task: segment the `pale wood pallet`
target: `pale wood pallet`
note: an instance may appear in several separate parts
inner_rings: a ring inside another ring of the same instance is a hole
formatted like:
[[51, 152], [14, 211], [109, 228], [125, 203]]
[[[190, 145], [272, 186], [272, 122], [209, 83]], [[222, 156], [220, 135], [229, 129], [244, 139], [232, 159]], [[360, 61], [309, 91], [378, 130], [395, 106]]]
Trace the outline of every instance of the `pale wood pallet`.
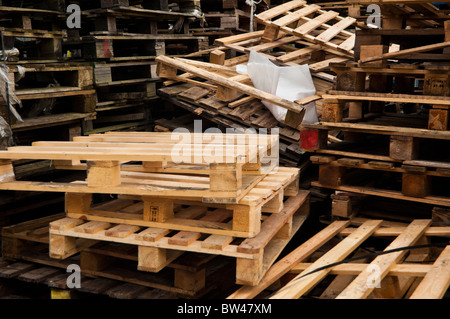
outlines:
[[140, 299], [137, 295], [146, 292], [148, 299], [155, 299], [159, 293], [165, 298], [199, 298], [220, 286], [227, 286], [219, 277], [232, 279], [234, 275], [226, 270], [233, 266], [233, 261], [224, 257], [220, 258], [210, 255], [188, 253], [175, 260], [163, 271], [157, 274], [153, 274], [137, 271], [135, 266], [138, 259], [137, 247], [117, 244], [99, 243], [83, 250], [78, 254], [64, 260], [56, 260], [49, 257], [49, 223], [63, 217], [65, 214], [58, 214], [6, 227], [2, 229], [2, 256], [4, 263], [0, 269], [0, 278], [16, 279], [35, 283], [46, 283], [52, 288], [64, 291], [71, 291], [67, 286], [68, 273], [64, 270], [72, 263], [81, 266], [81, 287], [73, 291], [97, 294], [111, 295], [110, 289], [117, 289], [123, 285], [132, 285], [133, 289], [128, 289], [133, 296], [129, 298]]
[[[266, 164], [266, 159], [276, 158], [278, 137], [266, 135], [260, 137], [254, 134], [221, 134], [220, 142], [215, 136], [211, 145], [211, 135], [197, 135], [189, 133], [176, 134], [174, 141], [172, 133], [112, 132], [103, 135], [84, 137], [76, 137], [74, 142], [34, 142], [33, 146], [11, 147], [0, 155], [4, 159], [47, 159], [55, 161], [64, 168], [70, 168], [84, 160], [86, 164], [80, 168], [87, 169], [87, 180], [73, 183], [47, 183], [20, 181], [15, 181], [11, 161], [4, 162], [3, 189], [41, 191], [87, 193], [111, 193], [127, 195], [153, 196], [202, 198], [208, 202], [236, 203], [248, 193], [265, 175], [273, 170], [277, 163], [271, 160]], [[192, 175], [150, 173], [163, 168], [177, 160], [188, 167], [180, 166], [182, 172], [188, 172]], [[122, 171], [122, 165], [128, 162], [142, 162], [142, 167], [132, 171]], [[210, 177], [190, 176], [202, 174], [198, 167], [207, 168], [203, 172]], [[205, 149], [215, 145], [215, 155]], [[178, 157], [173, 157], [174, 147], [177, 151]], [[230, 140], [223, 140], [224, 135]], [[268, 155], [272, 150], [274, 154]], [[217, 146], [220, 150], [217, 154]]]
[[280, 172], [269, 174], [236, 204], [223, 204], [205, 203], [181, 198], [148, 198], [136, 196], [119, 195], [117, 200], [91, 206], [92, 194], [80, 194], [66, 193], [66, 207], [67, 217], [105, 223], [122, 224], [143, 227], [159, 228], [166, 232], [173, 231], [186, 231], [224, 236], [241, 237], [253, 237], [261, 231], [261, 214], [270, 213], [279, 214], [284, 208], [284, 197], [297, 196], [299, 182], [298, 171], [280, 168]]
[[215, 45], [219, 46], [218, 50], [225, 51], [221, 47], [235, 51], [244, 54], [248, 54], [253, 50], [268, 58], [275, 63], [282, 65], [293, 66], [301, 64], [308, 64], [311, 71], [318, 77], [323, 77], [332, 80], [332, 76], [322, 71], [329, 71], [329, 67], [330, 63], [338, 63], [352, 60], [348, 57], [339, 55], [340, 52], [328, 52], [320, 45], [305, 41], [301, 37], [293, 36], [285, 36], [279, 39], [275, 39], [271, 41], [264, 40], [264, 31], [257, 31], [240, 35], [236, 35], [215, 40]]
[[306, 40], [312, 43], [320, 44], [325, 50], [329, 49], [344, 56], [353, 57], [353, 48], [355, 44], [355, 33], [345, 30], [357, 23], [355, 18], [349, 17], [342, 18], [338, 12], [322, 10], [320, 6], [314, 4], [309, 5], [304, 1], [296, 0], [288, 2], [265, 11], [256, 15], [257, 22], [266, 25], [263, 38], [272, 41], [276, 39], [282, 34], [289, 34]]
[[[296, 299], [310, 296], [326, 299], [359, 299], [374, 298], [397, 299], [442, 299], [450, 284], [450, 274], [448, 264], [450, 256], [450, 246], [443, 244], [439, 247], [437, 257], [434, 257], [430, 247], [416, 249], [387, 252], [399, 248], [405, 248], [429, 243], [431, 239], [445, 238], [450, 236], [450, 227], [430, 227], [431, 220], [415, 220], [406, 227], [387, 227], [382, 220], [368, 220], [358, 227], [349, 227], [350, 221], [335, 221], [272, 266], [259, 285], [253, 287], [245, 286], [230, 295], [228, 299], [242, 299], [257, 298], [262, 294], [270, 299]], [[393, 237], [382, 254], [373, 256], [365, 251], [357, 251], [367, 239], [376, 237], [387, 238]], [[307, 260], [328, 241], [332, 247], [326, 253], [318, 255], [318, 259], [311, 261]], [[332, 282], [318, 292], [313, 290], [330, 275], [337, 275]], [[288, 282], [271, 292], [263, 291], [280, 278]], [[380, 288], [375, 288], [377, 283], [372, 281], [373, 267], [379, 271]], [[345, 238], [334, 245], [330, 242], [337, 234]], [[349, 256], [362, 258], [358, 260], [347, 259]]]
[[50, 254], [52, 258], [63, 259], [77, 253], [81, 246], [80, 239], [85, 245], [89, 245], [96, 241], [104, 241], [139, 246], [138, 269], [151, 272], [157, 272], [164, 268], [173, 260], [185, 252], [193, 252], [231, 257], [236, 259], [236, 283], [256, 285], [264, 274], [273, 263], [306, 219], [309, 213], [309, 192], [301, 191], [297, 196], [288, 198], [281, 213], [273, 214], [262, 223], [261, 230], [255, 237], [234, 243], [234, 238], [230, 236], [216, 235], [208, 235], [203, 239], [200, 233], [188, 232], [177, 232], [170, 237], [170, 232], [161, 229], [149, 228], [142, 229], [136, 226], [98, 222], [86, 222], [81, 219], [66, 218], [50, 223]]

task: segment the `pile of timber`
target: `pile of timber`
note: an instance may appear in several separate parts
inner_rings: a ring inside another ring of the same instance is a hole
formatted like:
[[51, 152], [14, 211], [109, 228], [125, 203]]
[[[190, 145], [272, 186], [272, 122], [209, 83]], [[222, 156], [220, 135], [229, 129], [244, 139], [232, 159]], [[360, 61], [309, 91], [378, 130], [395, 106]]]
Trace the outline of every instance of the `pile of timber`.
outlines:
[[[307, 4], [298, 0], [288, 2], [257, 14], [254, 20], [261, 26], [261, 30], [215, 39], [215, 48], [190, 54], [182, 58], [177, 58], [162, 56], [157, 57], [157, 75], [168, 80], [164, 83], [165, 87], [158, 90], [158, 95], [169, 102], [212, 122], [221, 127], [230, 127], [241, 130], [262, 128], [279, 129], [282, 146], [282, 158], [288, 166], [298, 164], [303, 152], [299, 147], [300, 134], [299, 127], [303, 120], [306, 104], [315, 103], [320, 118], [322, 105], [321, 95], [331, 89], [335, 78], [335, 73], [330, 68], [330, 64], [352, 61], [354, 54], [355, 37], [354, 30], [357, 19], [340, 17], [337, 12], [321, 10], [320, 6]], [[236, 73], [236, 65], [247, 65], [251, 51], [261, 54], [278, 66], [288, 66], [309, 65], [317, 94], [297, 101], [289, 101], [255, 88], [249, 76]], [[261, 102], [268, 102], [286, 109], [288, 114], [282, 122], [278, 122]], [[202, 56], [210, 62], [197, 61]], [[187, 82], [179, 86], [178, 82]]]
[[[157, 274], [186, 252], [229, 257], [235, 262], [235, 284], [254, 286], [258, 283], [309, 216], [309, 191], [299, 190], [299, 168], [276, 167], [278, 137], [270, 135], [240, 134], [213, 135], [207, 134], [173, 133], [112, 132], [76, 138], [73, 142], [35, 142], [32, 146], [12, 147], [0, 153], [3, 162], [1, 190], [65, 193], [65, 215], [48, 223], [49, 231], [48, 253], [51, 258], [63, 260], [79, 253], [99, 242], [119, 244], [134, 247], [138, 270]], [[86, 178], [64, 182], [15, 180], [11, 159], [52, 159], [56, 169], [85, 171]], [[4, 256], [21, 256], [20, 246], [11, 244], [7, 238], [4, 245]], [[198, 284], [189, 291], [191, 295], [202, 291], [206, 286]]]
[[[448, 59], [449, 21], [441, 19], [439, 25], [432, 29], [420, 25], [406, 29], [401, 28], [404, 16], [397, 16], [398, 23], [393, 23], [393, 17], [383, 13], [381, 21], [387, 25], [381, 30], [357, 30], [356, 35], [355, 62], [332, 63], [330, 67], [336, 74], [335, 87], [323, 95], [322, 121], [317, 124], [303, 124], [301, 130], [301, 148], [316, 153], [311, 158], [314, 163], [319, 165], [319, 179], [314, 186], [333, 191], [333, 215], [348, 218], [358, 213], [352, 206], [371, 211], [370, 206], [359, 205], [361, 199], [368, 199], [370, 204], [372, 196], [394, 199], [400, 202], [413, 202], [426, 207], [426, 217], [434, 216], [436, 211], [447, 211], [450, 195], [447, 190], [449, 164], [448, 141], [450, 137], [448, 129], [450, 94], [448, 83], [449, 72]], [[400, 218], [411, 217], [411, 213], [399, 213]], [[335, 142], [329, 143], [329, 135], [335, 136]], [[396, 214], [388, 214], [391, 218]]]

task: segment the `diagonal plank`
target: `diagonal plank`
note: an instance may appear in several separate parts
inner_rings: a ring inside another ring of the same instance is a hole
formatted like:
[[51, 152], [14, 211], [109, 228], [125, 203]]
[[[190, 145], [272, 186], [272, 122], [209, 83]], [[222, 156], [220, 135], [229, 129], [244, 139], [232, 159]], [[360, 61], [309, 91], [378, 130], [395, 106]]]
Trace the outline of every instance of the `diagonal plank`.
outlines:
[[319, 10], [320, 10], [320, 6], [314, 4], [305, 7], [299, 10], [285, 16], [272, 22], [272, 25], [274, 25], [278, 27], [283, 27], [297, 21], [298, 20]]
[[279, 15], [284, 13], [290, 10], [294, 9], [298, 7], [306, 4], [306, 1], [300, 0], [296, 0], [298, 1], [291, 1], [287, 3], [280, 5], [265, 11], [257, 15], [256, 18], [260, 20], [269, 20], [278, 16]]
[[274, 294], [270, 299], [295, 299], [300, 297], [311, 289], [325, 277], [329, 273], [331, 269], [325, 269], [309, 274], [311, 272], [323, 267], [343, 260], [357, 248], [379, 228], [382, 222], [381, 220], [371, 220], [366, 222], [350, 235], [323, 256], [313, 263], [313, 265], [297, 276], [284, 287]]
[[[399, 248], [413, 245], [425, 232], [425, 231], [431, 223], [431, 220], [415, 220], [406, 228], [404, 232], [395, 239], [386, 249], [386, 251]], [[374, 289], [374, 285], [367, 285], [374, 273], [368, 270], [361, 273], [336, 299], [360, 299], [367, 298]], [[389, 272], [390, 268], [398, 262], [407, 252], [406, 250], [401, 251], [379, 256], [370, 263], [367, 269], [371, 269], [375, 266], [380, 268], [380, 280], [384, 278]]]
[[229, 296], [227, 299], [249, 299], [255, 297], [265, 289], [279, 279], [297, 264], [307, 258], [319, 248], [335, 236], [350, 223], [347, 221], [336, 221], [330, 225], [308, 240], [271, 267], [264, 276], [258, 285], [254, 286], [244, 286]]
[[424, 278], [409, 299], [441, 299], [444, 295], [448, 289], [450, 284], [450, 246], [447, 246], [440, 255], [433, 265], [431, 270], [426, 274]]
[[318, 36], [316, 38], [317, 41], [322, 42], [327, 42], [334, 38], [337, 35], [351, 25], [356, 22], [356, 19], [349, 17], [347, 17], [337, 23], [327, 30], [323, 32]]
[[294, 34], [297, 35], [304, 35], [316, 29], [320, 26], [332, 19], [336, 18], [339, 14], [338, 12], [330, 11], [328, 11], [318, 16], [304, 24], [294, 30]]

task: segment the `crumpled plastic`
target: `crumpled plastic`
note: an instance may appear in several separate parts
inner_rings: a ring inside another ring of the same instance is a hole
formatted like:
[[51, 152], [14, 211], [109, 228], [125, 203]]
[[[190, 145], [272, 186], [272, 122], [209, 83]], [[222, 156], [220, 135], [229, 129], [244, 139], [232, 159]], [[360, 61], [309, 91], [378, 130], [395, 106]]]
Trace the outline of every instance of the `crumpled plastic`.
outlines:
[[[266, 57], [252, 50], [247, 65], [238, 65], [235, 70], [241, 74], [248, 74], [252, 81], [255, 88], [290, 101], [294, 101], [314, 95], [316, 91], [308, 65], [290, 66], [277, 66]], [[315, 102], [305, 105], [305, 113], [302, 124], [313, 124], [319, 122]], [[279, 122], [284, 122], [288, 110], [282, 107], [263, 100], [262, 102]]]

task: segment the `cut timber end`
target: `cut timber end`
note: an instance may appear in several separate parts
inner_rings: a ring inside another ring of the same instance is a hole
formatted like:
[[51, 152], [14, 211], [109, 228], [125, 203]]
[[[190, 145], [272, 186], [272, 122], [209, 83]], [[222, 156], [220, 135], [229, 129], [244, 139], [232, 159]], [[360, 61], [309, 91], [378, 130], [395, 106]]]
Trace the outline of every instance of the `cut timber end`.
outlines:
[[87, 182], [89, 187], [97, 187], [116, 186], [121, 184], [120, 165], [118, 161], [87, 161]]
[[15, 175], [13, 165], [11, 161], [7, 160], [0, 160], [0, 183], [15, 181]]

